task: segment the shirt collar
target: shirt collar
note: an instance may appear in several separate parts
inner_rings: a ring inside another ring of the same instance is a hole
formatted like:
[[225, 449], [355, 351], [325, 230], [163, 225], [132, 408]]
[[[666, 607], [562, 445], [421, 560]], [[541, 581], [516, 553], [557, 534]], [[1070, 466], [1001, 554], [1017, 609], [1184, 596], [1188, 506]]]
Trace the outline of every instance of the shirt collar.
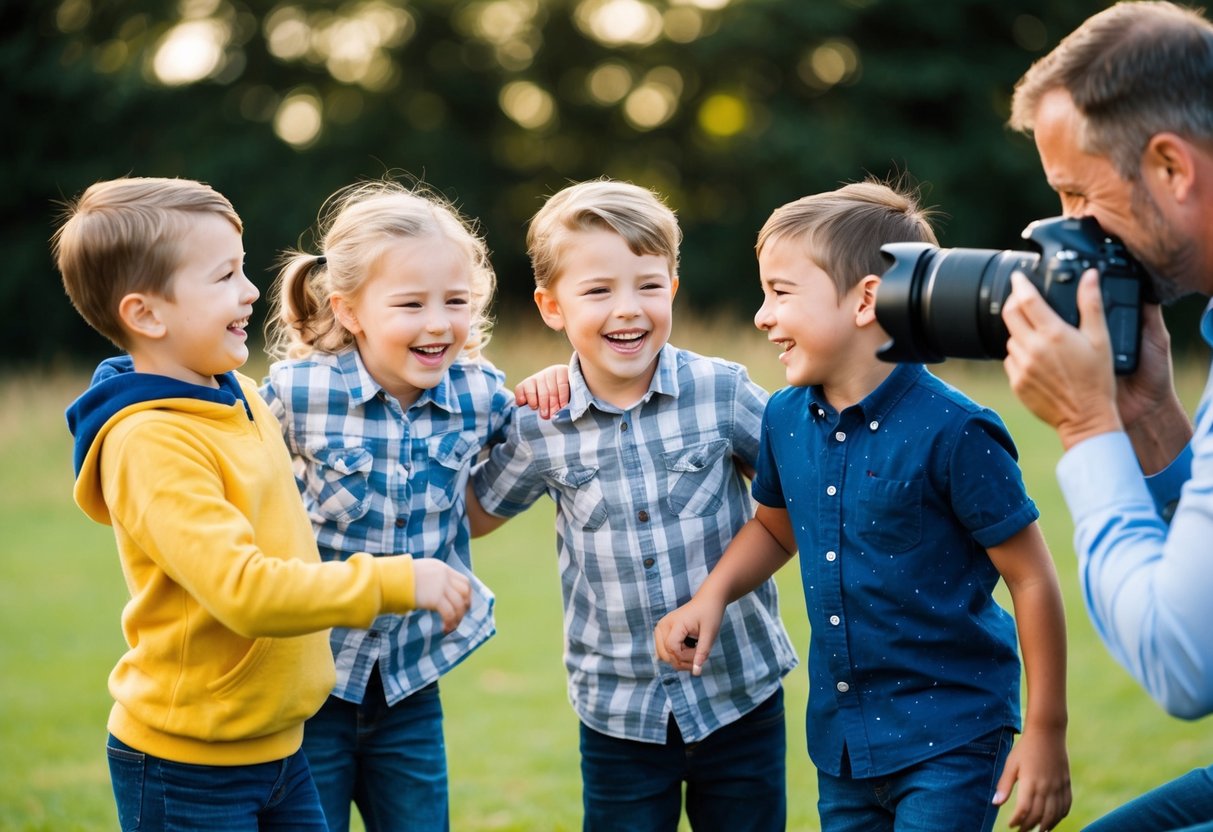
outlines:
[[1203, 339], [1208, 345], [1213, 346], [1213, 299], [1211, 299], [1201, 316], [1200, 323], [1200, 332]]
[[[589, 389], [580, 366], [579, 356], [574, 352], [569, 365], [570, 389], [570, 399], [567, 407], [570, 418], [574, 420], [579, 418], [593, 405], [604, 411], [618, 412], [618, 408], [597, 401]], [[648, 390], [640, 401], [648, 401], [655, 393], [677, 398], [679, 390], [677, 374], [677, 349], [666, 343], [658, 354], [657, 366]]]
[[[363, 405], [380, 394], [388, 395], [384, 388], [374, 378], [366, 368], [359, 352], [356, 348], [337, 355], [338, 366], [347, 383], [352, 404]], [[419, 407], [429, 403], [449, 412], [453, 411], [449, 374], [445, 374], [434, 388], [422, 390], [420, 397], [409, 407]]]
[[[866, 418], [870, 419], [873, 431], [884, 420], [885, 416], [911, 387], [917, 382], [925, 370], [922, 364], [896, 364], [888, 377], [874, 390], [854, 406]], [[820, 386], [815, 386], [810, 389], [810, 414], [816, 419], [822, 419], [836, 412], [826, 399]]]

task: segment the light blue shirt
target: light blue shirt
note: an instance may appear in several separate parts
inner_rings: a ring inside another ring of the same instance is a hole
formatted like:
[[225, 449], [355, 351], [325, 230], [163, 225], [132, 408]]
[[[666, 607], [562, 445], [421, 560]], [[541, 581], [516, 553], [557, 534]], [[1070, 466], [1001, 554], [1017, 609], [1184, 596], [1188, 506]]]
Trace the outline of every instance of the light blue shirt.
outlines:
[[602, 734], [641, 742], [665, 743], [671, 713], [687, 743], [698, 742], [769, 699], [797, 659], [780, 619], [776, 586], [771, 580], [727, 607], [713, 653], [701, 677], [677, 671], [656, 658], [652, 634], [659, 619], [691, 598], [739, 528], [752, 516], [752, 506], [735, 459], [754, 465], [767, 395], [738, 365], [665, 345], [648, 392], [626, 411], [594, 398], [584, 380], [576, 355], [570, 365], [570, 404], [547, 421], [528, 408], [518, 408], [503, 441], [473, 473], [473, 485], [484, 509], [499, 516], [515, 516], [547, 493], [556, 503], [556, 547], [564, 604], [565, 655], [570, 699], [583, 724]]
[[[1057, 475], [1075, 523], [1075, 544], [1084, 599], [1094, 626], [1112, 654], [1168, 713], [1190, 720], [1213, 712], [1213, 407], [1213, 385], [1207, 385], [1199, 404], [1194, 435], [1188, 447], [1167, 469], [1151, 477], [1143, 476], [1127, 434], [1120, 432], [1098, 435], [1071, 448], [1057, 465]], [[1213, 345], [1213, 302], [1201, 319], [1201, 337]]]
[[330, 638], [337, 671], [335, 697], [361, 703], [374, 665], [378, 662], [389, 705], [440, 678], [495, 633], [492, 592], [471, 573], [470, 533], [464, 498], [470, 470], [481, 449], [501, 439], [514, 409], [514, 395], [504, 387], [504, 376], [487, 361], [456, 360], [436, 387], [426, 390], [406, 409], [383, 390], [366, 369], [356, 348], [336, 354], [316, 353], [305, 359], [275, 362], [260, 392], [282, 424], [286, 441], [294, 460], [297, 483], [314, 529], [321, 554], [326, 560], [343, 559], [360, 550], [376, 555], [410, 553], [415, 558], [436, 557], [468, 576], [472, 586], [472, 606], [453, 632], [444, 635], [438, 614], [427, 610], [377, 617], [368, 629], [334, 627]]

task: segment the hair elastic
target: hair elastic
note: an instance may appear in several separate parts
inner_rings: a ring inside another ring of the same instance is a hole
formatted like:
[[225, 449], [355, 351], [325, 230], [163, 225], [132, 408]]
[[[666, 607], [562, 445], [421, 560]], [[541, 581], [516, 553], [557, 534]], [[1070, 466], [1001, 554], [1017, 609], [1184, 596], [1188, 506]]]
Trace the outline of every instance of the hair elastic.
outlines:
[[323, 266], [327, 264], [327, 259], [325, 255], [321, 255], [316, 258], [315, 263], [316, 266]]

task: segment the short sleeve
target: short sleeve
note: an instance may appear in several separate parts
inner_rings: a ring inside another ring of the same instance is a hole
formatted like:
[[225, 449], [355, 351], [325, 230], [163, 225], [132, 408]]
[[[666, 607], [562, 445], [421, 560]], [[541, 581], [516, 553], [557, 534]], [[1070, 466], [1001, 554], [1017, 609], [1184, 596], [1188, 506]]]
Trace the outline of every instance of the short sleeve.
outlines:
[[972, 415], [957, 427], [947, 472], [950, 498], [953, 510], [960, 522], [981, 546], [988, 548], [1001, 544], [1038, 518], [1040, 513], [1026, 491], [1018, 464], [1015, 446], [1000, 418], [991, 411], [984, 410]]
[[775, 412], [779, 408], [773, 398], [766, 408], [761, 420], [760, 443], [755, 465], [756, 474], [751, 489], [753, 497], [758, 503], [771, 508], [787, 508], [779, 472], [776, 461], [776, 450], [773, 446], [771, 424], [779, 419]]

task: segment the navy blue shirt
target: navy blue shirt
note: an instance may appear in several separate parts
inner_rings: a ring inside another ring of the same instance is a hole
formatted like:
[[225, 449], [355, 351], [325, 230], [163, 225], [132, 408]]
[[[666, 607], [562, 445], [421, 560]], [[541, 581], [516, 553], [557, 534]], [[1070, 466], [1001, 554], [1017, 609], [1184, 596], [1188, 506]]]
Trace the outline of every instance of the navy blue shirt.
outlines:
[[915, 364], [899, 365], [867, 399], [838, 413], [817, 388], [785, 388], [772, 396], [765, 413], [753, 495], [761, 504], [787, 510], [796, 535], [811, 633], [809, 656], [808, 750], [816, 767], [835, 776], [873, 777], [888, 774], [960, 746], [998, 728], [1019, 728], [1019, 662], [1014, 621], [991, 597], [1000, 577], [985, 549], [1005, 541], [1039, 517], [1025, 491], [1013, 443], [1000, 418]]

